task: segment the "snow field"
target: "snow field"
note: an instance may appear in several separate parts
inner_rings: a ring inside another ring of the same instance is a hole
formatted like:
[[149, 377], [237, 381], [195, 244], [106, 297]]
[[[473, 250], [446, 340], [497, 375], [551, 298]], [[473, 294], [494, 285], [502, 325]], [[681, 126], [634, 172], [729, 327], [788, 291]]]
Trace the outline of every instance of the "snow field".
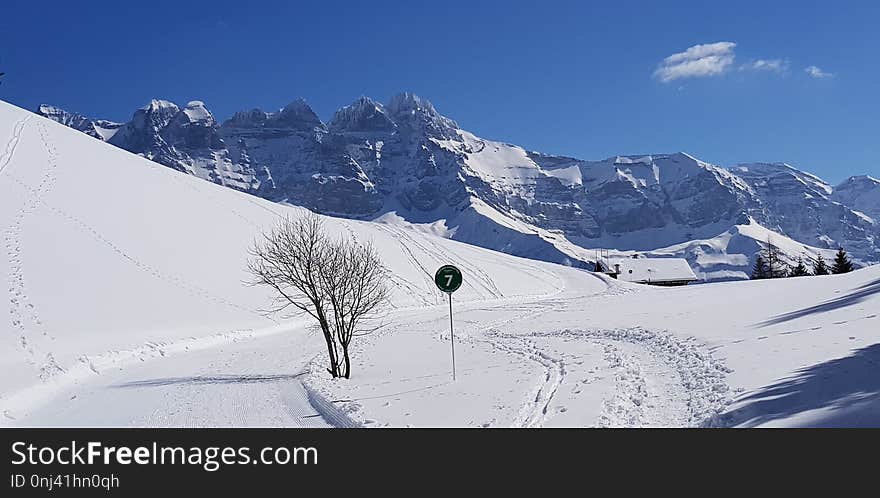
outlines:
[[[300, 214], [300, 208], [275, 204], [176, 172], [0, 102], [0, 230], [3, 240], [0, 275], [5, 291], [0, 322], [0, 425], [33, 426], [467, 426], [471, 427], [880, 425], [880, 385], [875, 381], [880, 339], [880, 268], [872, 267], [846, 275], [712, 284], [663, 289], [621, 283], [581, 270], [508, 256], [393, 224], [325, 218], [329, 232], [375, 244], [390, 271], [391, 301], [379, 331], [355, 341], [353, 379], [330, 381], [322, 364], [323, 340], [306, 321], [262, 313], [271, 296], [266, 289], [249, 286], [244, 263], [254, 238], [286, 216]], [[433, 271], [449, 262], [462, 268], [465, 284], [454, 294], [457, 382], [452, 382], [446, 296], [433, 287]], [[742, 226], [739, 234], [749, 239], [762, 234], [760, 227]], [[106, 185], [133, 185], [117, 190]]]

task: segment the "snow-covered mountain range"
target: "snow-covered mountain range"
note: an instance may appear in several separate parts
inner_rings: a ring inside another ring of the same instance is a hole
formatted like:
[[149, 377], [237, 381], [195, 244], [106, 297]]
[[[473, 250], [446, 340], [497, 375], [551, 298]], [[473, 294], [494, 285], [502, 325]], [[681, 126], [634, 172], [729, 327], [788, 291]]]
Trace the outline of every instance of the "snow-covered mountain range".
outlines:
[[[170, 169], [0, 100], [0, 278], [5, 290], [0, 335], [0, 427], [686, 427], [695, 426], [880, 427], [876, 366], [880, 360], [880, 265], [841, 275], [660, 288], [633, 284], [586, 271], [499, 253], [392, 224], [391, 214], [376, 222], [321, 216], [329, 236], [372, 242], [387, 268], [390, 295], [379, 316], [381, 328], [354, 340], [352, 379], [332, 380], [326, 371], [326, 345], [309, 317], [266, 312], [276, 294], [269, 287], [248, 285], [248, 250], [255, 238], [285, 217], [302, 215], [302, 208], [268, 201]], [[732, 226], [712, 238], [690, 240], [662, 249], [668, 253], [691, 251], [705, 268], [744, 256], [744, 242], [764, 239], [772, 233], [756, 223]], [[457, 378], [451, 381], [448, 297], [434, 285], [433, 270], [448, 262], [461, 267], [465, 280], [453, 297]], [[789, 253], [801, 244], [773, 234]], [[551, 169], [571, 181], [576, 173]], [[861, 199], [861, 188], [843, 189]]]
[[613, 255], [643, 254], [687, 257], [702, 280], [746, 278], [755, 253], [768, 238], [792, 258], [809, 257], [844, 246], [861, 264], [880, 262], [880, 181], [866, 176], [852, 177], [837, 187], [787, 164], [746, 164], [724, 169], [684, 153], [618, 156], [595, 162], [528, 151], [520, 146], [479, 138], [439, 113], [429, 101], [405, 92], [384, 105], [364, 96], [340, 110], [325, 124], [302, 98], [273, 113], [258, 109], [241, 111], [220, 124], [200, 100], [182, 106], [158, 99], [137, 110], [128, 124], [94, 120], [43, 104], [37, 113], [177, 170], [271, 200], [292, 202], [326, 214], [405, 225], [483, 247], [526, 257], [579, 266], [591, 266], [598, 248], [611, 249]]

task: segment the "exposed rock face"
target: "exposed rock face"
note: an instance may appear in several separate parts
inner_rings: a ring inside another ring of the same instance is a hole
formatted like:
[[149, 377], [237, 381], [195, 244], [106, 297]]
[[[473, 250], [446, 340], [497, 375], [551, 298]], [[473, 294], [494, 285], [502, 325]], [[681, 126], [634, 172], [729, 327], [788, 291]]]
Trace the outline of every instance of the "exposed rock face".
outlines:
[[877, 224], [856, 212], [853, 208], [835, 200], [834, 188], [816, 176], [798, 170], [790, 165], [782, 163], [770, 164], [762, 163], [745, 165], [733, 168], [733, 172], [748, 182], [755, 192], [760, 203], [760, 209], [752, 213], [754, 218], [767, 228], [785, 234], [794, 239], [812, 246], [831, 249], [843, 246], [863, 258], [874, 261], [880, 260], [880, 231]]
[[173, 168], [205, 179], [241, 190], [250, 191], [258, 189], [264, 178], [268, 178], [268, 172], [256, 170], [243, 156], [231, 157], [214, 117], [201, 101], [190, 102], [182, 109], [173, 103], [163, 100], [152, 100], [149, 104], [137, 110], [130, 121], [124, 125], [108, 140], [111, 144]]
[[850, 207], [857, 211], [866, 215], [871, 218], [876, 222], [880, 223], [880, 180], [865, 175], [851, 177], [834, 188], [831, 199]]
[[123, 124], [105, 120], [93, 120], [79, 114], [71, 113], [50, 105], [43, 104], [38, 107], [37, 114], [41, 115], [82, 132], [95, 138], [105, 141], [110, 139]]
[[[194, 101], [181, 108], [170, 102], [155, 99], [104, 140], [173, 168], [275, 201], [287, 201], [329, 214], [358, 218], [401, 217], [413, 223], [428, 224], [450, 238], [514, 254], [587, 267], [594, 246], [646, 252], [681, 244], [681, 252], [703, 269], [717, 264], [719, 275], [742, 275], [751, 255], [724, 259], [707, 253], [732, 250], [757, 251], [754, 237], [775, 233], [820, 249], [844, 246], [865, 263], [880, 261], [880, 182], [869, 177], [855, 177], [835, 188], [816, 177], [785, 164], [749, 164], [726, 169], [699, 160], [685, 153], [619, 156], [595, 162], [531, 152], [514, 145], [482, 139], [460, 129], [456, 122], [439, 114], [431, 103], [409, 92], [394, 96], [386, 106], [364, 96], [337, 111], [328, 125], [300, 98], [274, 113], [256, 109], [238, 112], [220, 125], [202, 102]], [[100, 122], [42, 105], [39, 113], [88, 133]], [[709, 239], [723, 238], [723, 249]], [[757, 224], [774, 232], [749, 227]]]

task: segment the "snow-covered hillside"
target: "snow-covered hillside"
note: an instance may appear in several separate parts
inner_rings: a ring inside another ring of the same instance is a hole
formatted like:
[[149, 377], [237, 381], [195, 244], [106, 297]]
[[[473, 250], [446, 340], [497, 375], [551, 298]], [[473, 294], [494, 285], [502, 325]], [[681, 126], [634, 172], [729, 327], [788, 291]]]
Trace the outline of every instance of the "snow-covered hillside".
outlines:
[[[8, 313], [0, 325], [0, 425], [221, 426], [694, 426], [705, 425], [880, 426], [880, 390], [875, 369], [880, 357], [880, 266], [842, 275], [710, 284], [677, 288], [652, 288], [614, 281], [587, 271], [509, 256], [448, 240], [442, 223], [403, 227], [394, 224], [326, 218], [331, 232], [373, 241], [392, 272], [393, 293], [384, 328], [355, 342], [353, 379], [330, 381], [321, 365], [322, 339], [306, 323], [265, 316], [257, 310], [269, 302], [265, 289], [245, 285], [246, 250], [255, 236], [282, 217], [302, 212], [181, 174], [5, 103], [0, 103], [0, 219], [6, 256], [0, 260], [0, 276], [6, 284]], [[454, 295], [458, 381], [450, 380], [450, 340], [445, 297], [434, 288], [430, 273], [442, 263], [460, 265], [466, 284]], [[767, 232], [754, 223], [738, 225], [726, 238], [705, 239], [691, 249], [707, 259], [726, 245], [763, 239]], [[138, 185], [137, 190], [107, 188], [115, 184]], [[574, 183], [572, 170], [559, 174]]]
[[[258, 311], [269, 304], [267, 291], [246, 285], [246, 251], [256, 236], [282, 218], [300, 211], [202, 181], [93, 140], [49, 120], [0, 102], [0, 169], [0, 216], [6, 257], [0, 260], [0, 276], [8, 287], [9, 320], [0, 321], [0, 364], [7, 373], [0, 383], [0, 412], [16, 418], [17, 408], [41, 396], [41, 390], [89, 376], [124, 363], [275, 330], [293, 327]], [[394, 307], [435, 305], [443, 302], [433, 283], [433, 271], [442, 264], [452, 262], [474, 275], [455, 296], [461, 302], [551, 293], [559, 277], [544, 268], [551, 266], [499, 255], [464, 244], [393, 227], [364, 222], [327, 219], [332, 231], [374, 241], [393, 273], [391, 283]], [[138, 185], [132, 189], [107, 188], [119, 184]]]
[[[158, 99], [141, 109], [108, 141], [178, 170], [272, 200], [305, 206], [323, 213], [359, 219], [384, 220], [413, 225], [459, 241], [520, 256], [591, 268], [596, 248], [686, 256], [696, 272], [708, 279], [743, 278], [749, 271], [760, 240], [747, 240], [752, 232], [768, 233], [772, 239], [796, 240], [789, 260], [844, 246], [862, 265], [880, 261], [880, 225], [875, 216], [880, 206], [877, 183], [865, 176], [834, 188], [818, 178], [786, 164], [748, 164], [727, 170], [684, 153], [617, 156], [596, 162], [526, 151], [523, 147], [477, 137], [443, 115], [428, 101], [408, 92], [393, 97], [386, 106], [365, 96], [339, 110], [325, 125], [304, 100], [296, 100], [275, 113], [256, 109], [241, 112], [219, 125], [200, 100], [183, 107]], [[83, 130], [82, 118], [71, 120], [66, 112], [41, 110], [44, 115]], [[712, 258], [701, 256], [698, 246], [712, 240]], [[725, 244], [733, 236], [743, 243]], [[755, 224], [756, 231], [737, 228]]]

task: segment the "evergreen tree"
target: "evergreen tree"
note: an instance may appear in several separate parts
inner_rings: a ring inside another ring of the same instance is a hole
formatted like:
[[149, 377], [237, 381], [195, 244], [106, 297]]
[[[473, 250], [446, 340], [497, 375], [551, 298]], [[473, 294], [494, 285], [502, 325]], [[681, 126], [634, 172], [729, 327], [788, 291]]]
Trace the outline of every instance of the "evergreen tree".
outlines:
[[802, 257], [798, 257], [797, 265], [792, 268], [788, 276], [795, 277], [806, 276], [810, 275], [804, 262]]
[[834, 260], [831, 270], [832, 274], [839, 274], [851, 272], [854, 268], [852, 263], [849, 258], [846, 252], [843, 248], [839, 248]]
[[763, 278], [782, 278], [788, 276], [789, 272], [788, 264], [782, 259], [778, 248], [772, 244], [772, 241], [769, 237], [765, 245], [760, 252], [763, 262], [766, 266], [766, 271]]
[[829, 275], [829, 269], [822, 255], [820, 253], [813, 267], [813, 274], [818, 276], [821, 275]]
[[756, 257], [751, 278], [754, 279], [763, 279], [768, 278], [769, 273], [767, 265], [762, 255], [758, 254]]

